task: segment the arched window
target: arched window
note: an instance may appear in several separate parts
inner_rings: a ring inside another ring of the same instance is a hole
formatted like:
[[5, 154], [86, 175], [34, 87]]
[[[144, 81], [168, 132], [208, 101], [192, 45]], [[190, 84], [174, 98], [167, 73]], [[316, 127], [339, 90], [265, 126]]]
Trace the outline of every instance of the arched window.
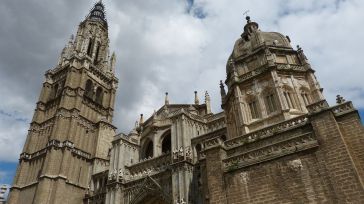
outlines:
[[295, 109], [296, 107], [296, 105], [293, 94], [290, 88], [285, 88], [285, 90], [283, 92], [284, 97], [289, 108], [291, 109]]
[[169, 132], [168, 134], [164, 136], [162, 143], [162, 154], [166, 153], [171, 152], [171, 135]]
[[98, 60], [100, 49], [101, 46], [99, 41], [97, 44], [96, 55], [95, 53], [94, 63], [96, 64]]
[[274, 95], [273, 91], [267, 91], [265, 94], [264, 98], [265, 106], [267, 111], [267, 115], [268, 114], [275, 112], [277, 109], [275, 94]]
[[88, 79], [86, 82], [84, 95], [90, 98], [92, 98], [93, 94], [93, 85], [92, 81]]
[[306, 106], [310, 104], [311, 102], [310, 97], [307, 90], [303, 89], [301, 89], [300, 94], [305, 105]]
[[88, 56], [92, 56], [93, 42], [92, 37], [91, 39], [90, 37], [88, 46], [87, 50], [87, 54]]
[[153, 142], [149, 140], [150, 141], [146, 142], [146, 145], [144, 150], [144, 154], [142, 158], [152, 158], [153, 156]]
[[96, 103], [101, 104], [102, 106], [103, 98], [103, 89], [100, 87], [99, 86], [96, 90], [96, 94], [95, 99]]
[[248, 106], [250, 111], [251, 119], [257, 119], [261, 117], [260, 110], [257, 98], [253, 97], [255, 98], [250, 98], [250, 100], [248, 100]]
[[53, 88], [52, 98], [54, 98], [58, 95], [57, 94], [59, 88], [59, 85], [57, 84], [55, 84]]

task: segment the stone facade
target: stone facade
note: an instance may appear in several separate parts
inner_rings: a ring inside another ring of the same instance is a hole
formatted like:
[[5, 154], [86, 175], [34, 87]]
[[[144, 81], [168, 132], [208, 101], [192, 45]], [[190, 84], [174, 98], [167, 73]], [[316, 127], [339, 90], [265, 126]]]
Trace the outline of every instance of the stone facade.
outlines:
[[364, 152], [362, 148], [364, 141], [364, 130], [357, 111], [351, 103], [338, 96], [337, 105], [331, 107], [327, 104], [313, 70], [301, 48], [292, 49], [289, 38], [279, 33], [261, 31], [257, 23], [248, 19], [241, 37], [236, 42], [226, 67], [227, 78], [220, 85], [223, 112], [211, 113], [210, 96], [205, 92], [205, 102], [201, 104], [196, 91], [194, 104], [170, 104], [167, 92], [164, 105], [145, 121], [143, 114], [129, 134], [116, 134], [112, 121], [115, 94], [118, 80], [114, 77], [115, 54], [109, 57], [107, 25], [103, 5], [99, 1], [80, 25], [76, 37], [72, 38], [63, 51], [57, 67], [46, 72], [46, 78], [22, 154], [10, 196], [9, 203], [146, 204], [226, 204], [249, 203], [364, 203]]

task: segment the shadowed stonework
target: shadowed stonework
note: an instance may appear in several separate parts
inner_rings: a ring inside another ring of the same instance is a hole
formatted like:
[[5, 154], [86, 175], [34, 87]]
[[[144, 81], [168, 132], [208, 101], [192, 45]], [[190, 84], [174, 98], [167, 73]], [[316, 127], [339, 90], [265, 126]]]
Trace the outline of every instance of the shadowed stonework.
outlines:
[[118, 80], [114, 75], [116, 56], [109, 54], [108, 26], [103, 3], [97, 2], [79, 27], [77, 33], [63, 50], [56, 67], [46, 72], [45, 80], [19, 163], [8, 203], [36, 204], [57, 203], [83, 204], [203, 204], [272, 203], [364, 203], [364, 180], [364, 130], [357, 111], [351, 102], [337, 95], [337, 104], [333, 106], [328, 105], [309, 61], [300, 47], [292, 48], [289, 37], [275, 32], [265, 32], [259, 29], [259, 25], [248, 17], [242, 34], [235, 44], [226, 66], [226, 80], [220, 82], [222, 113], [211, 113], [210, 95], [206, 92], [202, 104], [196, 91], [194, 104], [170, 104], [167, 92], [164, 105], [147, 118], [142, 115], [128, 134], [116, 134], [112, 122], [115, 96]]

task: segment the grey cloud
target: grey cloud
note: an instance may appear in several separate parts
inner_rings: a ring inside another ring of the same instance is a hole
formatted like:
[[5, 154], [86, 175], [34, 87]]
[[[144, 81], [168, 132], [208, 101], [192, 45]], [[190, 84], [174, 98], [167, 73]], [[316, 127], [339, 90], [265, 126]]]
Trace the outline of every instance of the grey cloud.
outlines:
[[[111, 50], [117, 53], [117, 75], [119, 82], [116, 103], [114, 124], [123, 132], [129, 131], [141, 112], [148, 116], [164, 103], [164, 92], [168, 91], [171, 103], [193, 103], [193, 90], [198, 92], [202, 102], [205, 89], [210, 93], [214, 112], [220, 111], [220, 100], [218, 84], [220, 79], [225, 80], [225, 65], [235, 40], [241, 35], [245, 21], [242, 12], [249, 10], [253, 20], [259, 23], [261, 30], [281, 32], [291, 37], [292, 45], [301, 44], [325, 90], [325, 95], [332, 104], [336, 94], [340, 93], [359, 107], [364, 107], [363, 84], [360, 59], [363, 55], [361, 38], [364, 33], [362, 28], [364, 3], [358, 0], [345, 1], [323, 0], [292, 1], [280, 0], [273, 1], [211, 0], [172, 0], [148, 1], [142, 0], [120, 1], [105, 0], [108, 18]], [[0, 29], [0, 92], [1, 96], [0, 109], [8, 113], [18, 110], [18, 121], [3, 118], [0, 127], [0, 155], [4, 155], [6, 148], [16, 149], [10, 159], [15, 161], [21, 150], [28, 126], [23, 121], [30, 121], [41, 86], [44, 72], [55, 65], [62, 48], [67, 42], [70, 35], [75, 33], [79, 22], [83, 20], [94, 2], [87, 0], [78, 1], [66, 0], [53, 1], [41, 0], [4, 0], [0, 7], [0, 18], [2, 22]], [[201, 12], [206, 16], [198, 18], [195, 12]], [[0, 156], [0, 160], [8, 159]]]

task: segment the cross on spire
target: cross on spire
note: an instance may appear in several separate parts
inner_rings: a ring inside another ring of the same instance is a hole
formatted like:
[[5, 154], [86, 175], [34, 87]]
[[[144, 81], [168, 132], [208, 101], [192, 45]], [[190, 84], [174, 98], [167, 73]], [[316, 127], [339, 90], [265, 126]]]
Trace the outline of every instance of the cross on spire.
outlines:
[[247, 10], [243, 13], [244, 16], [248, 16], [246, 15], [251, 11]]
[[247, 17], [245, 17], [247, 21], [247, 23], [250, 23], [251, 22], [250, 17], [249, 15], [248, 17], [248, 13], [251, 11], [247, 10], [242, 14]]

